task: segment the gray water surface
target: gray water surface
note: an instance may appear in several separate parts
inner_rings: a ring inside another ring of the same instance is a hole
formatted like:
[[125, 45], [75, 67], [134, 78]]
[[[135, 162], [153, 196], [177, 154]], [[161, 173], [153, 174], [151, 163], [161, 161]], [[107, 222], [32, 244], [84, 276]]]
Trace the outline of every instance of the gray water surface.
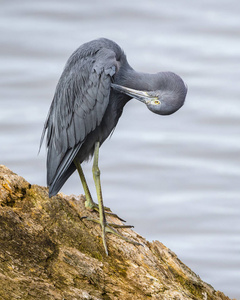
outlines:
[[[240, 108], [240, 4], [239, 0], [189, 1], [185, 0], [149, 1], [49, 1], [1, 1], [0, 21], [0, 162], [33, 183], [46, 185], [45, 149], [37, 156], [41, 132], [57, 82], [67, 59], [76, 48], [83, 43], [99, 37], [105, 37], [115, 40], [126, 52], [130, 65], [136, 70], [151, 73], [170, 70], [182, 76], [189, 88], [186, 103], [182, 109], [172, 116], [162, 117], [153, 114], [137, 101], [133, 100], [126, 106], [122, 117], [111, 139], [101, 147], [100, 162], [105, 205], [135, 226], [135, 230], [150, 240], [159, 240], [176, 253], [180, 259], [204, 280], [231, 297], [240, 298]], [[67, 194], [79, 194], [83, 192], [78, 176], [74, 174], [65, 185], [61, 191]], [[92, 191], [91, 162], [83, 165]]]

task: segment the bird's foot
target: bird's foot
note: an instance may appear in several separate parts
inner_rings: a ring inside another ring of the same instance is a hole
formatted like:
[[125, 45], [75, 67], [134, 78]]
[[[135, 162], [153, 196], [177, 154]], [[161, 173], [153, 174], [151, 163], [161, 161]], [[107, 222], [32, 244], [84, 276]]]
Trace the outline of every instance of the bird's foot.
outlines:
[[[90, 201], [86, 200], [85, 202], [85, 206], [88, 210], [92, 211], [96, 211], [99, 212], [99, 205], [94, 202], [95, 201]], [[127, 222], [126, 221], [119, 217], [117, 214], [113, 213], [112, 212], [110, 208], [104, 206], [104, 208], [105, 214], [109, 215], [113, 217], [115, 217], [121, 221], [123, 222]]]
[[108, 255], [108, 251], [106, 241], [106, 233], [111, 233], [134, 245], [143, 246], [142, 244], [132, 240], [126, 237], [117, 231], [115, 228], [132, 228], [135, 226], [129, 225], [122, 225], [111, 223], [106, 222], [102, 222], [99, 220], [87, 217], [82, 217], [85, 218], [87, 220], [92, 221], [101, 225], [102, 229], [102, 234], [103, 242], [106, 254]]

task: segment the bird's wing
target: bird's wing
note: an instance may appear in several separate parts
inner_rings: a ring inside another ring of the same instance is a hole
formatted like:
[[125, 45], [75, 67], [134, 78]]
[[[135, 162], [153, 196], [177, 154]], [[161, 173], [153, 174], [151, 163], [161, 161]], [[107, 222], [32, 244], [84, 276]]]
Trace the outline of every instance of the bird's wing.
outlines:
[[73, 169], [68, 177], [64, 174], [72, 163], [87, 135], [99, 125], [103, 117], [109, 102], [112, 77], [116, 73], [117, 63], [115, 53], [108, 49], [100, 49], [94, 55], [85, 57], [76, 52], [72, 55], [67, 63], [56, 89], [55, 95], [44, 127], [41, 142], [47, 129], [47, 145], [48, 149], [47, 168], [47, 180], [48, 186], [56, 185], [63, 175], [67, 177], [58, 189], [58, 191], [75, 169]]

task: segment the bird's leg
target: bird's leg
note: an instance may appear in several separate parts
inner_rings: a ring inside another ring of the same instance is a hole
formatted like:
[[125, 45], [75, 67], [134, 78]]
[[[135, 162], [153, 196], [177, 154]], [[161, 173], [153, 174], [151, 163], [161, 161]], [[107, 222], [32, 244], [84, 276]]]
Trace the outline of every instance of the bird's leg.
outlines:
[[100, 179], [100, 170], [98, 166], [99, 150], [99, 142], [96, 142], [95, 146], [94, 157], [93, 165], [92, 169], [94, 181], [95, 183], [98, 201], [99, 207], [99, 218], [100, 224], [102, 228], [102, 237], [105, 250], [105, 251], [108, 256], [108, 253], [106, 241], [106, 232], [105, 228], [107, 223], [106, 220], [104, 208], [103, 203], [101, 186]]
[[95, 145], [94, 158], [92, 171], [97, 193], [99, 208], [99, 220], [96, 220], [88, 218], [88, 220], [91, 220], [95, 222], [100, 223], [102, 230], [102, 237], [105, 250], [105, 251], [108, 256], [108, 251], [106, 241], [106, 233], [109, 232], [114, 234], [133, 244], [137, 245], [141, 245], [140, 244], [127, 238], [118, 232], [115, 228], [129, 228], [134, 226], [111, 224], [107, 224], [103, 203], [102, 192], [100, 178], [100, 170], [98, 165], [99, 151], [99, 143], [98, 141]]
[[[87, 182], [85, 177], [80, 163], [75, 158], [74, 163], [78, 171], [82, 184], [85, 194], [86, 201], [85, 202], [85, 207], [88, 209], [92, 211], [94, 210], [99, 212], [99, 207], [92, 199], [92, 197], [90, 191], [88, 187]], [[107, 214], [117, 218], [121, 221], [126, 222], [117, 215], [111, 212], [110, 208], [106, 207], [104, 207], [104, 209], [106, 213]]]
[[87, 184], [86, 179], [83, 172], [81, 165], [76, 158], [74, 161], [74, 163], [78, 171], [82, 184], [85, 194], [86, 199], [85, 203], [85, 207], [90, 210], [96, 210], [97, 206], [97, 205], [92, 199], [92, 197]]

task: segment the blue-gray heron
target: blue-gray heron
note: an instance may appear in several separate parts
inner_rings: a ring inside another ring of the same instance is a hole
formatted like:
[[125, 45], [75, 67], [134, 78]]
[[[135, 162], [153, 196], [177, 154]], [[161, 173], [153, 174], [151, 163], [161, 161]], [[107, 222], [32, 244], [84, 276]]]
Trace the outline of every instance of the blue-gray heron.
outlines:
[[[154, 74], [141, 73], [137, 72], [129, 65], [122, 49], [114, 41], [103, 38], [83, 44], [70, 56], [67, 62], [56, 88], [55, 94], [45, 123], [40, 145], [47, 130], [47, 183], [49, 187], [49, 197], [55, 196], [72, 173], [77, 169], [84, 189], [86, 200], [85, 204], [87, 208], [99, 211], [100, 220], [96, 220], [101, 226], [104, 247], [107, 255], [106, 232], [111, 232], [120, 236], [129, 242], [137, 243], [128, 239], [118, 232], [114, 227], [129, 227], [125, 225], [115, 226], [107, 223], [103, 203], [100, 180], [100, 171], [98, 166], [99, 148], [116, 126], [125, 105], [130, 99], [134, 98], [146, 104], [147, 108], [156, 114], [167, 115], [174, 113], [184, 104], [187, 88], [182, 79], [177, 75], [171, 72], [161, 72]], [[98, 206], [92, 199], [82, 168], [81, 163], [94, 155], [93, 166], [93, 173], [98, 199]]]

